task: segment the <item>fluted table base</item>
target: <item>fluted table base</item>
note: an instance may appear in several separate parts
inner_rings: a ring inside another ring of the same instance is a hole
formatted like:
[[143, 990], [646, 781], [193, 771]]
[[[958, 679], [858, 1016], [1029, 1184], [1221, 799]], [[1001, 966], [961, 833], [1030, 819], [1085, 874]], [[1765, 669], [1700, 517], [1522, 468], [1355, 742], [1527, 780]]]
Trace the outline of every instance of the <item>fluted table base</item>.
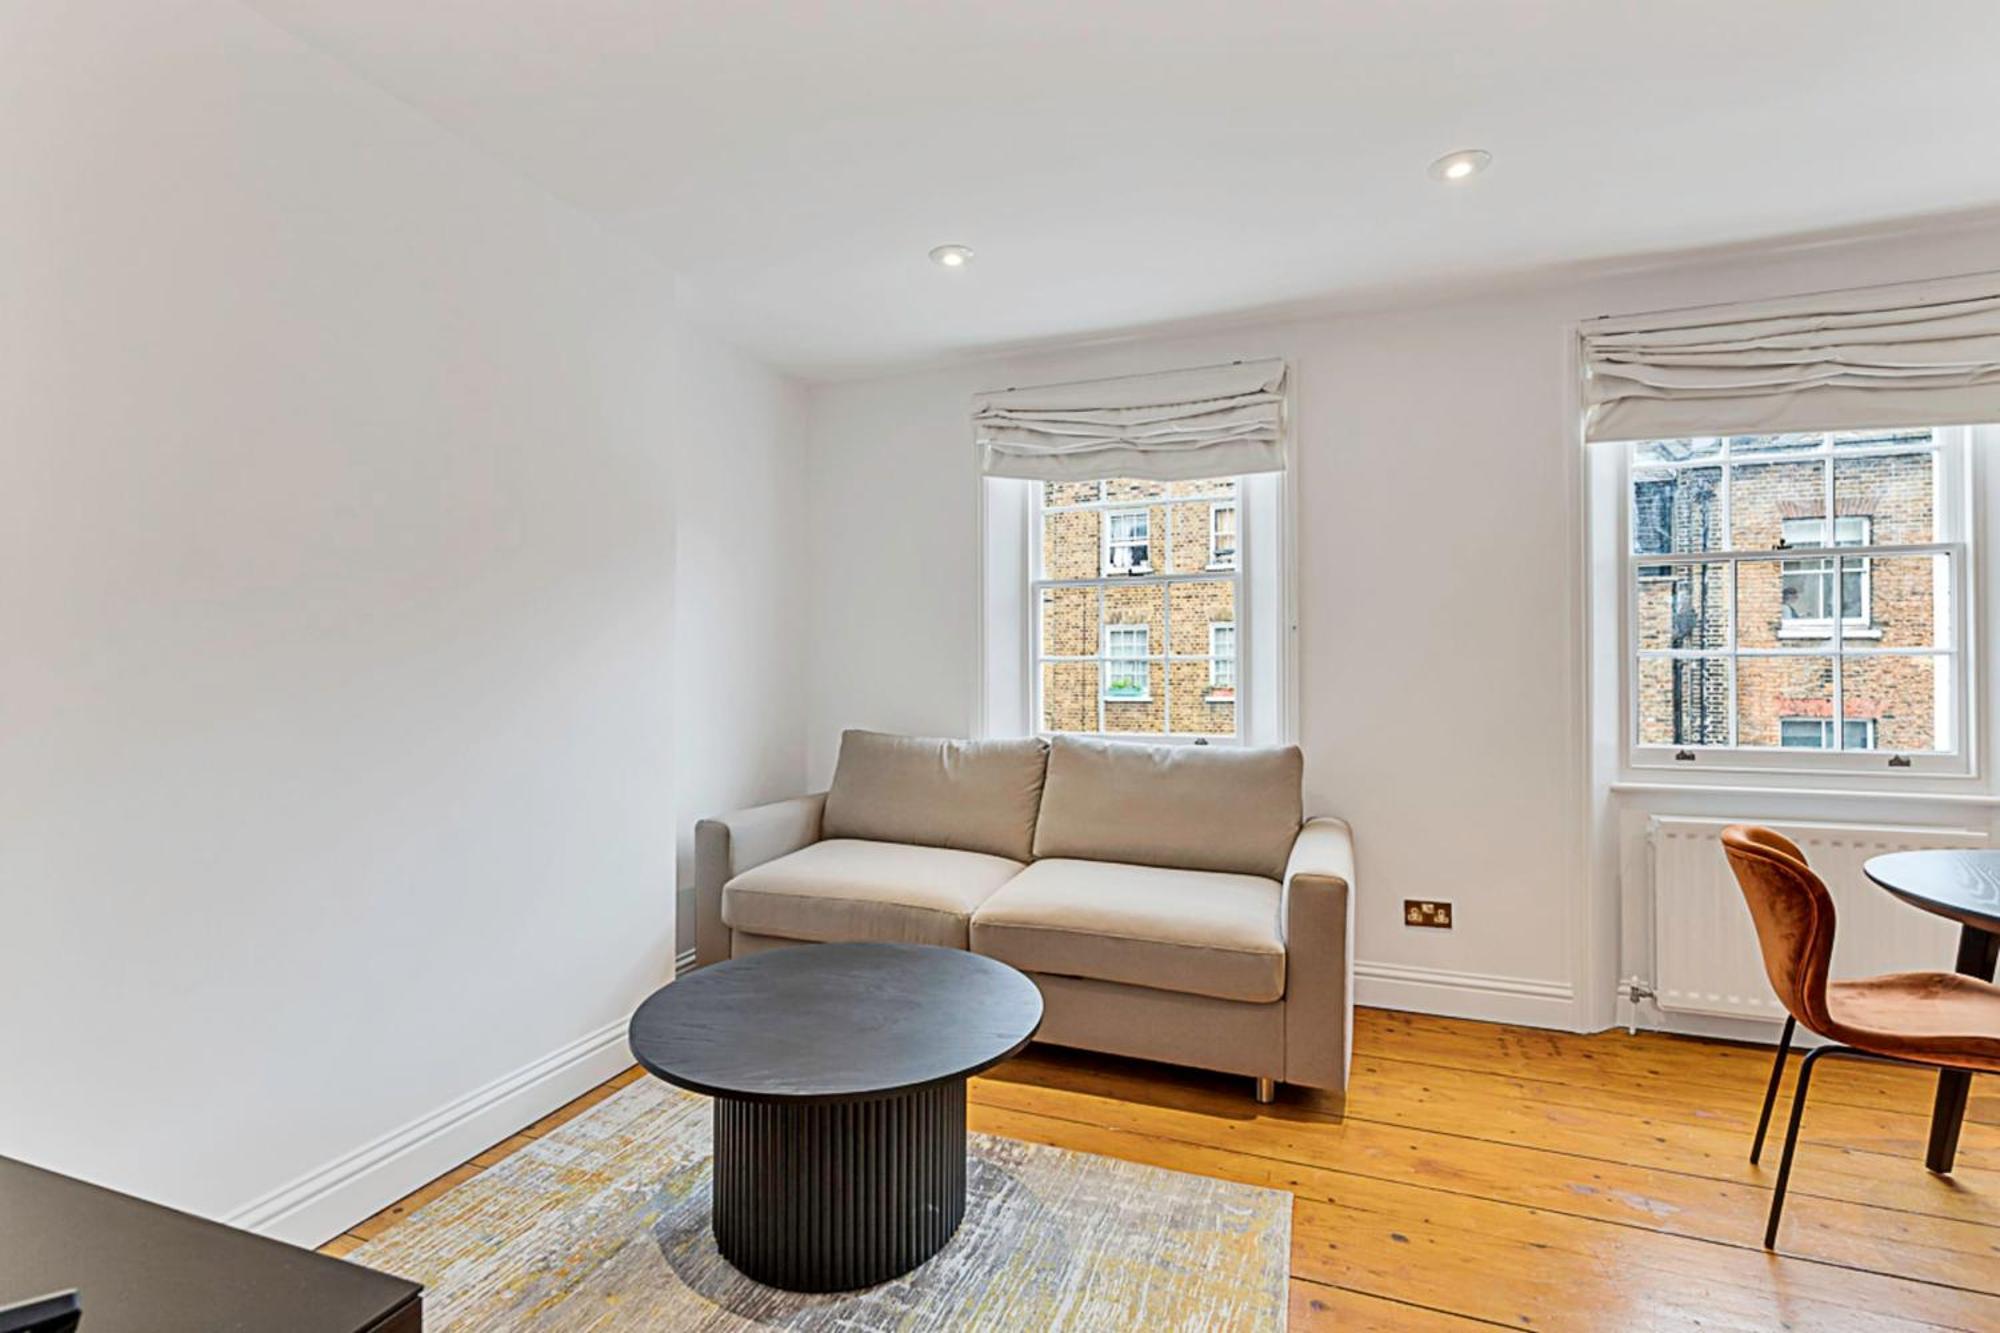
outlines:
[[883, 1098], [831, 1103], [782, 1103], [717, 1097], [714, 1102], [713, 1229], [721, 1254], [745, 1274], [770, 1286], [805, 1292], [845, 1291], [884, 1282], [914, 1268], [941, 1249], [958, 1229], [966, 1209], [966, 1083], [961, 1079]]

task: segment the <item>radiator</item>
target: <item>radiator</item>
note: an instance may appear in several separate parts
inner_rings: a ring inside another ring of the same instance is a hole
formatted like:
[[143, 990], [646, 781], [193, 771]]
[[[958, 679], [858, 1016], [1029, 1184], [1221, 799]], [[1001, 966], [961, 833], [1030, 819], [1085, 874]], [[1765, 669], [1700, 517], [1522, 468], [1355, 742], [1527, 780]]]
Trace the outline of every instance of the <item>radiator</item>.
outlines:
[[[1719, 833], [1731, 821], [1659, 817], [1649, 820], [1656, 1004], [1662, 1011], [1779, 1020], [1785, 1015], [1766, 979], [1751, 917], [1720, 846]], [[1861, 866], [1874, 855], [1914, 849], [1984, 847], [1987, 835], [1977, 830], [1759, 821], [1797, 842], [1832, 894], [1838, 916], [1832, 970], [1835, 979], [1906, 970], [1950, 970], [1956, 949], [1957, 926], [1903, 904], [1866, 880]]]

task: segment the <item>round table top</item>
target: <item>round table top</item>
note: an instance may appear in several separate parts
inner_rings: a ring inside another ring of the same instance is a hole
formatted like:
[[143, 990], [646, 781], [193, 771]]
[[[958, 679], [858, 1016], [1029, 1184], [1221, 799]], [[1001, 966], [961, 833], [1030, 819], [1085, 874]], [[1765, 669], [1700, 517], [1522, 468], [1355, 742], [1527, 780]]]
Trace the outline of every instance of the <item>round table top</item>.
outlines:
[[1915, 907], [1975, 928], [2000, 933], [2000, 850], [1936, 849], [1892, 853], [1872, 858], [1864, 864], [1864, 872], [1871, 881]]
[[779, 948], [701, 969], [660, 989], [637, 1008], [630, 1026], [630, 1045], [640, 1065], [667, 1082], [707, 1095], [763, 1102], [836, 1102], [905, 1092], [968, 1077], [1020, 1051], [1039, 1028], [1044, 1010], [1040, 992], [1025, 975], [1000, 962], [956, 949], [888, 943], [838, 943]]

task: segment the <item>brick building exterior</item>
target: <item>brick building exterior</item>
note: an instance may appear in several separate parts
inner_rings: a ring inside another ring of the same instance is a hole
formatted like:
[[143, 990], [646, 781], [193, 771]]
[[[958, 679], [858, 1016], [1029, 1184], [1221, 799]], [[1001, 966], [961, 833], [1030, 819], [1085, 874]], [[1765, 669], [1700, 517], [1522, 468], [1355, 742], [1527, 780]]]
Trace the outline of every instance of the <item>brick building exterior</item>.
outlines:
[[[1840, 725], [1846, 748], [1919, 752], [1939, 748], [1940, 682], [1937, 658], [1923, 655], [1851, 655], [1857, 650], [1938, 648], [1942, 556], [1866, 557], [1864, 548], [1936, 541], [1936, 459], [1925, 433], [1891, 435], [1839, 435], [1815, 457], [1784, 458], [1799, 436], [1732, 442], [1732, 453], [1757, 449], [1752, 459], [1677, 467], [1648, 470], [1645, 451], [1671, 450], [1669, 442], [1643, 446], [1633, 483], [1635, 549], [1641, 554], [1722, 550], [1773, 551], [1773, 558], [1737, 562], [1732, 626], [1729, 563], [1639, 566], [1637, 625], [1639, 650], [1675, 649], [1720, 655], [1682, 659], [1642, 658], [1638, 665], [1640, 741], [1655, 745], [1730, 744], [1729, 660], [1732, 637], [1738, 650], [1785, 649], [1801, 655], [1736, 657], [1736, 743], [1744, 746], [1833, 748], [1835, 732], [1835, 615], [1842, 649]], [[1856, 554], [1786, 559], [1783, 549], [1826, 545], [1830, 478], [1834, 545]], [[1842, 454], [1842, 448], [1885, 450], [1903, 442], [1911, 452]], [[1671, 442], [1697, 451], [1703, 442]]]
[[[1039, 600], [1043, 726], [1045, 730], [1096, 732], [1128, 734], [1233, 735], [1236, 729], [1235, 661], [1237, 492], [1234, 480], [1163, 482], [1115, 480], [1101, 483], [1048, 483], [1043, 488], [1041, 578], [1048, 580], [1101, 580], [1093, 586], [1044, 587]], [[1199, 576], [1165, 582], [1166, 575]]]

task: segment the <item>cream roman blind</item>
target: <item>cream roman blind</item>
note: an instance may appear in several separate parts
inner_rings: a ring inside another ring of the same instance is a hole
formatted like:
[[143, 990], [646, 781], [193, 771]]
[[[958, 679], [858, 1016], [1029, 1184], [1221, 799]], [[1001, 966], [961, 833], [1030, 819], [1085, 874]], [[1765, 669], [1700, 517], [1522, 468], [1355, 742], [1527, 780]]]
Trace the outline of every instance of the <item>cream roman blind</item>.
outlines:
[[1082, 481], [1121, 477], [1170, 481], [1283, 470], [1285, 362], [1274, 359], [1137, 376], [985, 393], [974, 397], [973, 418], [984, 475], [1042, 481]]
[[1587, 377], [1585, 439], [1592, 441], [1670, 438], [1698, 434], [1756, 433], [2000, 422], [2000, 272], [1842, 291], [1747, 304], [1591, 320], [1581, 327]]

